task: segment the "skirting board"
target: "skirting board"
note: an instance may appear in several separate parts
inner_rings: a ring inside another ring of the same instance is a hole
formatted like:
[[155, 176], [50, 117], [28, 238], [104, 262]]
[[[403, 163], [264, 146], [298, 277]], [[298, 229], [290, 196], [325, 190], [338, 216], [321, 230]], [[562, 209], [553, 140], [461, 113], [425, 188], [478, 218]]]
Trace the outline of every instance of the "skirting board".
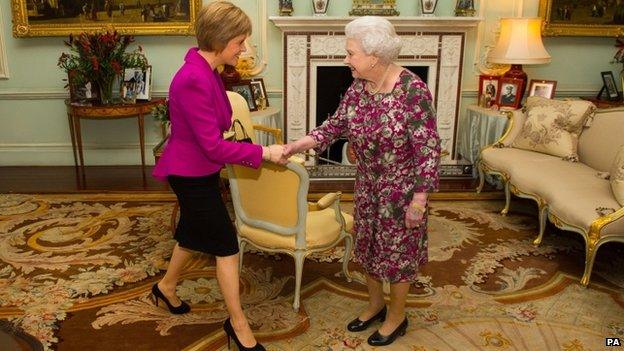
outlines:
[[[74, 161], [71, 143], [39, 143], [37, 144], [0, 144], [0, 166], [69, 166], [74, 165]], [[141, 165], [140, 148], [138, 143], [134, 144], [119, 144], [114, 147], [110, 145], [86, 144], [83, 145], [83, 154], [85, 165]], [[156, 144], [154, 143], [145, 143], [145, 159], [146, 165], [154, 165], [154, 158], [152, 153], [152, 149]]]

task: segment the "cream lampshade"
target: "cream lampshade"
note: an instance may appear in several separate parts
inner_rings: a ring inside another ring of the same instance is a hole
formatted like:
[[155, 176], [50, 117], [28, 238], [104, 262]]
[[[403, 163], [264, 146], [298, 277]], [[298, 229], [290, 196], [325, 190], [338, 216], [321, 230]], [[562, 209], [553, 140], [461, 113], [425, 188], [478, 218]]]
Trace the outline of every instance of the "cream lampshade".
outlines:
[[490, 52], [488, 56], [488, 61], [493, 63], [506, 64], [512, 64], [511, 69], [504, 74], [504, 77], [518, 78], [523, 80], [520, 92], [522, 98], [526, 86], [527, 76], [522, 69], [522, 64], [543, 64], [551, 62], [551, 57], [544, 47], [541, 36], [541, 18], [527, 18], [520, 17], [516, 18], [502, 18], [500, 34], [497, 44]]

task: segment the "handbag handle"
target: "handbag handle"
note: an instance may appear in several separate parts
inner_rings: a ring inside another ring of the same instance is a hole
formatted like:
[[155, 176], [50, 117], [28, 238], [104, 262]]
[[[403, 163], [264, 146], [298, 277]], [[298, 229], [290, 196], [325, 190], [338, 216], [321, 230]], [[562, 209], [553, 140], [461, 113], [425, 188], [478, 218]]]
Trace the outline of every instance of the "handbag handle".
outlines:
[[[234, 133], [234, 139], [237, 141], [247, 142], [251, 142], [251, 139], [247, 133], [242, 123], [239, 119], [234, 119], [232, 123], [231, 129]], [[239, 138], [238, 135], [236, 128], [237, 124], [239, 126], [242, 134], [242, 138]]]

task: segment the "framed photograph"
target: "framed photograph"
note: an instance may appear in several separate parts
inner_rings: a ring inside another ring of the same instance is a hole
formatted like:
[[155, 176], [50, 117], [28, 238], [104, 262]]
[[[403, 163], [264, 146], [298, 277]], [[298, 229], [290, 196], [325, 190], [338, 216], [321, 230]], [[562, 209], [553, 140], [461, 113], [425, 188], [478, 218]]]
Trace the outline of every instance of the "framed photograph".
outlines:
[[83, 83], [76, 81], [72, 72], [68, 72], [68, 85], [70, 96], [70, 102], [75, 103], [85, 103], [94, 101], [97, 96], [97, 93], [93, 91], [93, 88], [90, 82]]
[[501, 78], [500, 76], [486, 75], [479, 75], [479, 88], [478, 97], [479, 105], [483, 107], [490, 107], [497, 102], [499, 81]]
[[400, 14], [396, 9], [396, 0], [352, 0], [352, 8], [348, 15], [355, 16], [365, 16], [369, 15], [384, 16], [397, 16]]
[[122, 99], [134, 100], [135, 101], [127, 101], [133, 103], [137, 100], [151, 100], [152, 66], [147, 66], [144, 70], [137, 68], [126, 68], [124, 71], [124, 78], [121, 87], [121, 95]]
[[253, 95], [251, 81], [249, 80], [242, 80], [236, 83], [229, 84], [227, 88], [232, 91], [238, 93], [244, 97], [247, 102], [250, 111], [256, 111], [258, 108]]
[[202, 5], [202, 0], [165, 1], [143, 0], [106, 0], [88, 1], [10, 0], [12, 12], [13, 34], [16, 37], [65, 36], [72, 34], [101, 31], [108, 26], [112, 26], [122, 34], [141, 35], [192, 35], [198, 13]]
[[523, 80], [519, 79], [502, 77], [499, 82], [498, 91], [497, 105], [500, 107], [510, 107], [516, 109], [520, 107], [520, 99], [522, 94], [520, 94], [520, 90], [523, 86]]
[[269, 106], [269, 104], [265, 86], [262, 78], [251, 79], [250, 85], [251, 83], [252, 93], [253, 97], [256, 104], [257, 108], [261, 110]]
[[572, 0], [539, 0], [539, 11], [538, 15], [542, 18], [544, 22], [542, 34], [546, 36], [610, 36], [615, 37], [620, 36], [624, 28], [624, 4], [620, 1]]
[[550, 99], [554, 97], [557, 81], [549, 80], [537, 80], [531, 79], [529, 86], [529, 96], [538, 96]]
[[605, 71], [601, 73], [603, 82], [603, 86], [600, 91], [599, 98], [603, 91], [606, 93], [608, 100], [619, 100], [619, 94], [614, 76], [611, 71]]

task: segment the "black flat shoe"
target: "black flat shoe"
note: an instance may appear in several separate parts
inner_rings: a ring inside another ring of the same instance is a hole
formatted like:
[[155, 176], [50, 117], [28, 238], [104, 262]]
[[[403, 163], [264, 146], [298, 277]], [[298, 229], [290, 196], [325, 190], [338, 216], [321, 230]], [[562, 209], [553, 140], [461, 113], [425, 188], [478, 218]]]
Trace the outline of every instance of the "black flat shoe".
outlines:
[[374, 322], [378, 320], [384, 323], [387, 309], [385, 305], [379, 312], [369, 319], [365, 321], [361, 321], [358, 317], [347, 324], [347, 330], [353, 332], [357, 332], [365, 330]]
[[223, 328], [228, 338], [228, 351], [230, 348], [230, 338], [232, 338], [237, 346], [239, 351], [266, 351], [265, 347], [258, 342], [252, 347], [246, 347], [242, 345], [237, 336], [231, 324], [230, 317], [224, 323]]
[[380, 334], [379, 331], [375, 331], [368, 339], [368, 344], [372, 346], [382, 346], [389, 345], [394, 342], [397, 337], [405, 335], [407, 326], [408, 326], [408, 321], [406, 317], [403, 321], [390, 335], [386, 336]]
[[152, 298], [155, 305], [158, 306], [158, 299], [162, 300], [166, 305], [172, 314], [184, 314], [190, 312], [190, 306], [185, 302], [183, 300], [179, 306], [173, 306], [169, 301], [159, 289], [157, 283], [152, 286]]

